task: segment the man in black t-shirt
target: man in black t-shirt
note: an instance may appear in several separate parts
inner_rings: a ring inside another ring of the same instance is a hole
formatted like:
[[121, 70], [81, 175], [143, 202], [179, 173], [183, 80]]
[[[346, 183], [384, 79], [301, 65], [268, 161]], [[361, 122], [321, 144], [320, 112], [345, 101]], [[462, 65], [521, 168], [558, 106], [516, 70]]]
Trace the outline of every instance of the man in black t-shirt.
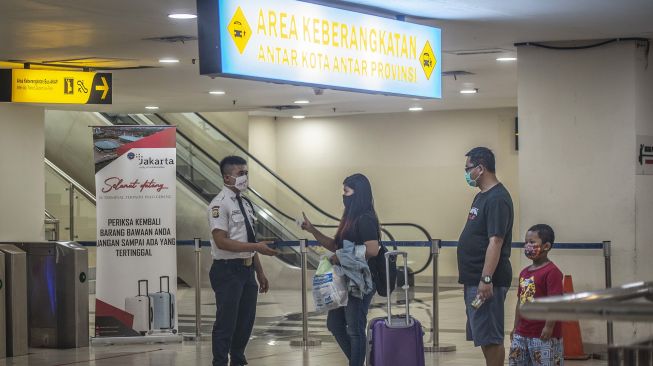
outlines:
[[464, 294], [467, 317], [467, 339], [482, 348], [488, 366], [503, 365], [505, 357], [504, 342], [504, 305], [506, 294], [511, 284], [512, 270], [509, 259], [510, 255], [514, 214], [512, 199], [508, 191], [498, 180], [495, 173], [495, 159], [492, 151], [484, 147], [477, 147], [466, 153], [465, 177], [469, 185], [480, 189], [472, 204], [465, 226], [459, 240], [457, 252], [458, 256], [459, 282], [464, 285]]

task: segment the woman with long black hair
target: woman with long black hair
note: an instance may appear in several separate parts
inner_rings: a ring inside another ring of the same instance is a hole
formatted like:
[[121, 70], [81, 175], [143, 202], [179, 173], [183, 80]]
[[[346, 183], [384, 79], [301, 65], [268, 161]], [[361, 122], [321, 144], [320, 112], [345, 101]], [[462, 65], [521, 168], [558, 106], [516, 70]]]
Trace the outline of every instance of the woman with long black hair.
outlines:
[[[374, 206], [374, 202], [370, 182], [363, 174], [354, 174], [343, 181], [343, 201], [345, 208], [335, 238], [328, 237], [315, 228], [304, 214], [302, 228], [312, 234], [321, 246], [335, 253], [338, 249], [342, 249], [345, 241], [353, 242], [356, 246], [365, 245], [365, 258], [369, 260], [377, 255], [379, 251], [380, 229], [379, 221]], [[375, 291], [373, 287], [370, 292], [365, 294], [360, 298], [350, 293], [347, 306], [329, 311], [327, 319], [327, 327], [334, 336], [337, 342], [349, 360], [349, 366], [364, 366], [366, 351], [366, 331], [368, 310]], [[333, 255], [330, 260], [334, 264], [339, 264], [338, 255]]]

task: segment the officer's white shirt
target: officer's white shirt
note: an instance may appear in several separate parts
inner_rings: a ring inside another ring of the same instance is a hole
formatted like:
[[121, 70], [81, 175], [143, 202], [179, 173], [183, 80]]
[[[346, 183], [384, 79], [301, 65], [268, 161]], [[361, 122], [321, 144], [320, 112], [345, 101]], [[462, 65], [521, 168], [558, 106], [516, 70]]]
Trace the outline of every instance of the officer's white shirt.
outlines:
[[[209, 226], [211, 233], [216, 229], [225, 231], [230, 239], [246, 243], [248, 242], [245, 218], [242, 213], [237, 200], [237, 195], [230, 189], [225, 187], [209, 204], [208, 212]], [[212, 257], [216, 260], [227, 259], [250, 258], [254, 256], [255, 252], [232, 252], [219, 249], [214, 241], [212, 234], [211, 241]], [[256, 220], [252, 206], [246, 199], [241, 198], [244, 207], [248, 216], [250, 224], [254, 227]]]

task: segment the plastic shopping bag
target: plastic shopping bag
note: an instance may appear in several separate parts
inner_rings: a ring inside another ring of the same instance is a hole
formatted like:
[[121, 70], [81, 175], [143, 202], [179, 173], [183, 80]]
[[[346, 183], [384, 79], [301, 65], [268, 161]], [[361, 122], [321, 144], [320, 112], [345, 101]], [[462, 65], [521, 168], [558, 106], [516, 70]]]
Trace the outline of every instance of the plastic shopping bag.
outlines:
[[327, 258], [323, 258], [320, 262], [317, 270], [313, 278], [313, 295], [315, 307], [317, 312], [324, 312], [347, 305], [348, 299], [348, 292], [346, 284], [346, 279], [342, 276], [337, 275], [333, 267]]

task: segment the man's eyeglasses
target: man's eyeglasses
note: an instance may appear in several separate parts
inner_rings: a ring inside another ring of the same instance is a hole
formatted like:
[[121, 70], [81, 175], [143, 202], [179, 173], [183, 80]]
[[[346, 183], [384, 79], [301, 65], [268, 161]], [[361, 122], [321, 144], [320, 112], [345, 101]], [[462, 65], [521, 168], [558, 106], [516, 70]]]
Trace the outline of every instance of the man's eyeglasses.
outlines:
[[475, 168], [479, 166], [478, 164], [473, 166], [467, 167], [466, 165], [465, 169], [465, 172], [468, 172]]

